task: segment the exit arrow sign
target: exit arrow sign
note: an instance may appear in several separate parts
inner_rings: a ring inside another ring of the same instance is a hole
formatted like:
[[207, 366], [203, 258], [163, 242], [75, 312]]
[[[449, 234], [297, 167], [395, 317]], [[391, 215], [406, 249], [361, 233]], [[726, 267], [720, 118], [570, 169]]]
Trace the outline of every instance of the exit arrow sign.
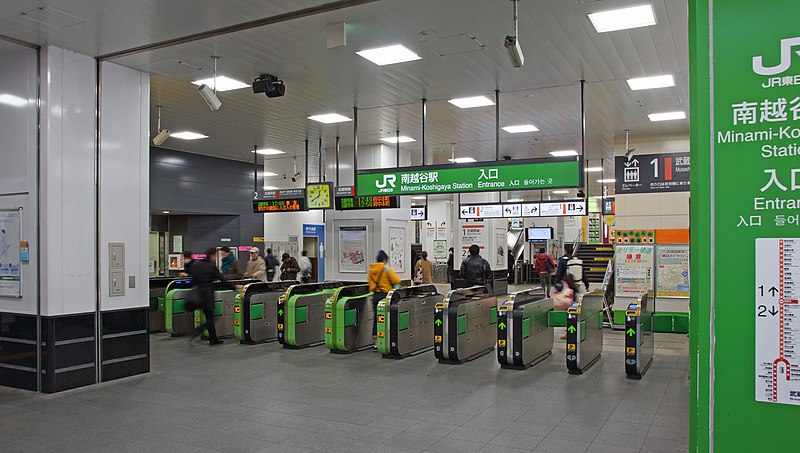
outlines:
[[500, 322], [498, 326], [499, 329], [501, 330], [505, 330], [506, 328], [506, 324], [504, 322]]
[[442, 324], [442, 320], [440, 319], [436, 319], [435, 321], [435, 325], [437, 326], [441, 326]]
[[283, 315], [283, 313], [284, 313], [282, 309], [279, 309], [278, 312], [279, 315]]
[[568, 332], [571, 333], [575, 333], [576, 331], [576, 330], [575, 326], [569, 326], [567, 329]]
[[631, 328], [629, 328], [626, 332], [628, 336], [633, 336], [635, 335], [635, 331]]

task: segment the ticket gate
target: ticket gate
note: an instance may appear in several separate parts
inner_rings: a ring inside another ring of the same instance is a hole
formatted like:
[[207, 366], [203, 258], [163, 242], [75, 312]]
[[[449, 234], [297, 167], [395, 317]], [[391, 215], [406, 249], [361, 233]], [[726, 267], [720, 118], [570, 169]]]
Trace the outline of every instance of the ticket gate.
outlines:
[[603, 292], [599, 289], [585, 294], [577, 301], [567, 308], [567, 315], [566, 324], [567, 328], [566, 351], [566, 365], [570, 374], [581, 374], [594, 364], [601, 356], [603, 344]]
[[626, 377], [630, 379], [640, 379], [648, 369], [652, 362], [654, 350], [653, 321], [653, 312], [649, 304], [652, 293], [642, 295], [637, 301], [630, 304], [626, 310], [625, 335], [625, 365]]
[[390, 358], [399, 359], [418, 354], [434, 347], [434, 316], [435, 305], [442, 302], [444, 296], [438, 292], [435, 285], [418, 285], [395, 289], [388, 293], [387, 297], [378, 303], [377, 314], [377, 337], [376, 342], [377, 348], [384, 358]]
[[484, 286], [475, 286], [468, 288], [463, 288], [451, 291], [444, 297], [443, 301], [435, 305], [434, 314], [434, 352], [440, 363], [448, 363], [459, 364], [477, 358], [493, 350], [496, 339], [497, 319], [497, 298], [491, 295], [490, 290]]
[[510, 294], [505, 302], [501, 303], [499, 307], [497, 330], [497, 358], [502, 368], [517, 369], [524, 369], [537, 364], [551, 355], [554, 342], [554, 328], [549, 326], [549, 315], [554, 307], [554, 300], [546, 296], [542, 287]]
[[340, 282], [323, 282], [321, 283], [297, 284], [291, 286], [279, 297], [277, 305], [277, 330], [278, 340], [285, 348], [294, 349], [318, 345], [324, 343], [325, 303], [336, 290], [344, 285]]
[[165, 330], [165, 321], [164, 308], [167, 286], [177, 278], [170, 277], [155, 277], [149, 279], [149, 302], [148, 325], [148, 331], [152, 333], [157, 332], [161, 332]]
[[244, 287], [242, 291], [238, 292], [234, 301], [234, 337], [243, 344], [254, 344], [273, 341], [277, 341], [277, 306], [278, 298], [292, 285], [297, 283], [293, 281], [278, 281], [265, 283], [252, 283]]
[[192, 284], [190, 279], [178, 279], [169, 283], [165, 289], [164, 308], [165, 330], [174, 336], [186, 334], [192, 332], [194, 324], [194, 315], [193, 311], [185, 309], [186, 298], [191, 290]]
[[325, 345], [333, 353], [348, 353], [370, 349], [375, 345], [372, 335], [372, 329], [375, 318], [372, 306], [372, 293], [366, 284], [352, 286], [346, 286], [335, 289], [333, 295], [325, 302], [324, 325], [324, 333]]
[[[234, 336], [235, 298], [240, 291], [235, 291], [228, 289], [217, 289], [214, 293], [214, 300], [213, 320], [218, 338], [229, 338]], [[195, 312], [193, 329], [197, 329], [206, 323], [206, 317], [202, 310], [196, 310]], [[208, 336], [207, 330], [203, 330], [202, 335], [204, 338]]]

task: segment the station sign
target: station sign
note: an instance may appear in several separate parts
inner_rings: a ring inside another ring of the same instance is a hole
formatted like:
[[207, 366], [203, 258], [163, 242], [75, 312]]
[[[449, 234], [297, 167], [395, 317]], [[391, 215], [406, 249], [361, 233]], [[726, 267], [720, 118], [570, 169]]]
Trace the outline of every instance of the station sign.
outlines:
[[278, 190], [264, 191], [262, 200], [273, 200], [294, 199], [305, 198], [305, 189], [284, 189], [282, 190]]
[[465, 219], [513, 218], [526, 217], [550, 217], [573, 216], [582, 216], [587, 215], [587, 210], [586, 199], [558, 202], [522, 203], [497, 203], [463, 204], [459, 206], [459, 219]]
[[341, 197], [335, 197], [335, 209], [340, 211], [357, 210], [382, 209], [399, 208], [399, 197], [395, 196], [373, 196], [353, 197], [355, 196]]
[[615, 158], [615, 189], [617, 194], [641, 193], [680, 192], [690, 192], [690, 153], [679, 153], [635, 155], [628, 160], [623, 155]]
[[287, 212], [296, 212], [307, 211], [305, 200], [304, 198], [298, 198], [296, 199], [261, 200], [252, 200], [254, 214], [255, 213], [264, 213]]
[[356, 176], [358, 196], [376, 195], [410, 195], [444, 193], [489, 192], [512, 190], [567, 188], [581, 186], [582, 165], [578, 157], [562, 159], [536, 159], [514, 160], [486, 163], [437, 165], [401, 168], [389, 170], [378, 169], [360, 170]]
[[427, 205], [422, 206], [410, 206], [410, 220], [415, 221], [420, 221], [427, 220]]

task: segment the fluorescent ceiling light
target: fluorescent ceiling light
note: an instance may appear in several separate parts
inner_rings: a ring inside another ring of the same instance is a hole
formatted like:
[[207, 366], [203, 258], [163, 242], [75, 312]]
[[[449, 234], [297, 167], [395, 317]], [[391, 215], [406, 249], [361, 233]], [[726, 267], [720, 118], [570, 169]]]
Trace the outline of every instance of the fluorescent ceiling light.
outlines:
[[555, 190], [551, 192], [554, 194], [569, 194], [569, 191], [567, 190]]
[[670, 112], [651, 114], [648, 115], [650, 121], [655, 122], [661, 121], [680, 120], [686, 119], [686, 113], [682, 111], [676, 111], [674, 112]]
[[502, 127], [502, 129], [509, 133], [516, 133], [535, 132], [540, 130], [532, 124], [528, 124], [524, 125], [510, 126]]
[[448, 159], [448, 161], [455, 163], [461, 164], [462, 163], [470, 163], [477, 162], [476, 159], [469, 157], [460, 157], [458, 158], [452, 159]]
[[417, 54], [402, 45], [397, 44], [383, 47], [364, 50], [355, 52], [360, 56], [372, 62], [377, 65], [381, 66], [405, 62], [422, 59]]
[[517, 203], [522, 202], [525, 200], [521, 198], [515, 198], [513, 199], [509, 199], [505, 202], [510, 203]]
[[278, 190], [278, 187], [274, 186], [265, 185], [264, 187], [263, 185], [263, 190]]
[[469, 108], [494, 105], [494, 101], [485, 96], [476, 96], [470, 97], [451, 99], [448, 102], [462, 109]]
[[186, 131], [181, 132], [173, 133], [169, 136], [176, 138], [187, 140], [194, 140], [208, 138], [208, 136], [202, 134]]
[[551, 155], [555, 157], [577, 156], [579, 154], [574, 150], [564, 150], [560, 151], [554, 151], [550, 152]]
[[424, 196], [412, 196], [411, 199], [418, 200], [423, 200], [427, 198]]
[[28, 104], [28, 100], [11, 94], [4, 93], [0, 95], [0, 104], [3, 104], [15, 107], [20, 107], [24, 106]]
[[598, 33], [608, 32], [628, 29], [651, 26], [656, 24], [655, 14], [652, 5], [646, 4], [637, 6], [610, 10], [589, 14], [588, 16]]
[[405, 136], [400, 136], [399, 138], [395, 136], [391, 136], [393, 137], [387, 137], [379, 139], [384, 142], [394, 144], [399, 143], [397, 142], [402, 143], [415, 142], [415, 139]]
[[171, 212], [169, 211], [162, 211], [163, 214], [168, 214]]
[[594, 172], [602, 172], [604, 168], [600, 167], [587, 167], [586, 169], [585, 167], [585, 172], [589, 173]]
[[278, 176], [278, 174], [273, 172], [268, 171], [264, 171], [262, 175], [265, 177], [269, 177]]
[[284, 152], [280, 150], [268, 148], [266, 149], [260, 149], [256, 151], [251, 150], [251, 154], [256, 152], [261, 155], [273, 155], [284, 154]]
[[661, 76], [656, 76], [636, 78], [628, 79], [627, 82], [630, 88], [635, 91], [640, 90], [673, 87], [675, 86], [675, 78], [671, 75], [659, 75]]
[[601, 179], [597, 180], [597, 182], [602, 184], [609, 183], [615, 183], [616, 181], [617, 180], [612, 178], [610, 179]]
[[309, 116], [308, 119], [322, 123], [327, 124], [331, 124], [335, 123], [352, 121], [352, 119], [342, 115], [334, 113], [328, 113], [330, 114], [325, 114]]
[[[224, 76], [216, 76], [216, 91], [220, 91], [220, 92], [250, 87], [250, 85]], [[191, 83], [198, 86], [205, 84], [214, 90], [215, 78], [209, 78], [206, 79], [194, 81]]]

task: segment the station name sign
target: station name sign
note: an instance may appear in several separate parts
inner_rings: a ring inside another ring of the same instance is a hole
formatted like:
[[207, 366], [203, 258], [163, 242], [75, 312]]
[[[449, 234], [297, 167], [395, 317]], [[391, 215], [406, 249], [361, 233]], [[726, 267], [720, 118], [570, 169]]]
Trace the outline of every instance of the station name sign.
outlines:
[[501, 191], [512, 190], [565, 188], [581, 186], [582, 167], [579, 157], [564, 159], [534, 159], [505, 161], [486, 163], [438, 165], [402, 168], [389, 170], [360, 170], [356, 176], [358, 196], [379, 195], [402, 195]]
[[549, 217], [572, 216], [582, 216], [587, 214], [586, 199], [558, 202], [518, 203], [497, 203], [463, 204], [459, 206], [459, 219], [465, 219], [511, 218], [528, 217]]

